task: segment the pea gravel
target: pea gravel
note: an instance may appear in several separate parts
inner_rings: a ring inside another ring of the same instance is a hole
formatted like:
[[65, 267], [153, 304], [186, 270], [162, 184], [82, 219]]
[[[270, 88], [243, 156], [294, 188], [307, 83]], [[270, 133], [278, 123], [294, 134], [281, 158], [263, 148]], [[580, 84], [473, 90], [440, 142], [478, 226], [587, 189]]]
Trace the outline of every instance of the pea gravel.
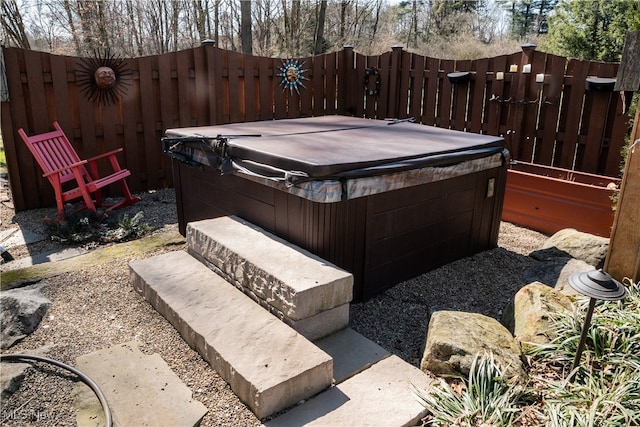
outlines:
[[[140, 350], [147, 354], [159, 353], [177, 375], [191, 389], [194, 398], [209, 408], [201, 426], [257, 426], [261, 423], [238, 399], [229, 387], [203, 359], [183, 341], [175, 329], [133, 290], [129, 282], [128, 263], [134, 256], [104, 264], [98, 267], [60, 275], [43, 281], [49, 286], [43, 292], [53, 303], [36, 331], [4, 353], [38, 353], [73, 366], [78, 356], [132, 340], [141, 342]], [[541, 246], [547, 236], [507, 223], [502, 223], [497, 248], [449, 264], [413, 279], [402, 282], [378, 296], [364, 303], [352, 304], [350, 326], [354, 329], [410, 363], [419, 366], [422, 346], [426, 335], [429, 313], [437, 308], [476, 312], [497, 318], [518, 289], [525, 284], [521, 273], [536, 262], [526, 255]], [[73, 375], [51, 366], [41, 364], [39, 369], [29, 369], [19, 390], [1, 403], [0, 425], [15, 426], [76, 426], [72, 392], [75, 379]], [[155, 230], [177, 228], [175, 195], [172, 189], [141, 194], [141, 203], [125, 209], [132, 214], [143, 211], [146, 222]], [[38, 233], [46, 233], [42, 218], [55, 216], [55, 209], [40, 209], [15, 213], [10, 202], [5, 200], [0, 207], [1, 231], [20, 225]], [[9, 252], [17, 259], [35, 253], [62, 248], [57, 242], [45, 241], [25, 246], [13, 248]], [[168, 251], [183, 249], [184, 245], [163, 248], [144, 257]]]

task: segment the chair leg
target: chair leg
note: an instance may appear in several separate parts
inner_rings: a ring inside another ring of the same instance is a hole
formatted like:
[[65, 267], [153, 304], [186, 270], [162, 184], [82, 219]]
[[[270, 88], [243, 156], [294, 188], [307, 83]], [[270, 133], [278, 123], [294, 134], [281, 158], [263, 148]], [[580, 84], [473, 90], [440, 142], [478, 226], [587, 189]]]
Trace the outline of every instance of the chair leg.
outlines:
[[85, 190], [81, 191], [86, 208], [94, 212], [96, 212], [96, 207], [94, 203], [90, 193]]
[[99, 189], [94, 192], [95, 198], [95, 205], [98, 207], [102, 207], [103, 203], [103, 197], [100, 189]]
[[108, 207], [108, 210], [118, 209], [138, 203], [142, 199], [139, 197], [133, 197], [124, 178], [120, 182], [121, 190], [123, 194], [124, 198], [119, 202], [115, 204]]
[[56, 201], [58, 216], [58, 220], [62, 221], [63, 220], [65, 219], [64, 204], [61, 198], [61, 197], [56, 196]]

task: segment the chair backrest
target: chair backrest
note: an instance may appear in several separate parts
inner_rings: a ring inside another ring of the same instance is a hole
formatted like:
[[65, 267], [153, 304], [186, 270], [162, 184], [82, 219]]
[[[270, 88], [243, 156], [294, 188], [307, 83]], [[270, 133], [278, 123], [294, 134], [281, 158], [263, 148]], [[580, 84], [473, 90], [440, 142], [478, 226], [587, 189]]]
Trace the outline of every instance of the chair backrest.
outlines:
[[[55, 170], [65, 168], [81, 160], [61, 128], [57, 122], [54, 122], [55, 131], [31, 136], [27, 136], [22, 127], [18, 132], [45, 174]], [[71, 169], [64, 169], [59, 175], [61, 184], [75, 178], [74, 177]], [[83, 166], [81, 169], [83, 175], [89, 175]]]

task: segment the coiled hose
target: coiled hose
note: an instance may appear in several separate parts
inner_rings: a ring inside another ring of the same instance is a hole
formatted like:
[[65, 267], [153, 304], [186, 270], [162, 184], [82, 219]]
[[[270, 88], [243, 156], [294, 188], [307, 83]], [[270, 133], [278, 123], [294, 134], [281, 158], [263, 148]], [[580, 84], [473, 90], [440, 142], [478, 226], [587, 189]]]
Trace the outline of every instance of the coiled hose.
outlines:
[[90, 378], [75, 368], [59, 361], [44, 357], [35, 355], [19, 354], [8, 354], [6, 355], [0, 355], [0, 361], [4, 361], [33, 360], [54, 365], [71, 372], [80, 378], [82, 382], [89, 386], [98, 398], [105, 415], [105, 422], [107, 427], [112, 427], [112, 415], [106, 399], [103, 393], [97, 384]]

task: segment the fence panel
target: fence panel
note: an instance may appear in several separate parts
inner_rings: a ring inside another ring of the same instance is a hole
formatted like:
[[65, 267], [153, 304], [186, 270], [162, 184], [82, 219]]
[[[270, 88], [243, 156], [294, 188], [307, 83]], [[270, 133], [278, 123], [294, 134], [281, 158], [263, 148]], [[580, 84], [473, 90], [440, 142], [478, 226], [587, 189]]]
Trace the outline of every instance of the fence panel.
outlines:
[[[60, 56], [14, 48], [3, 48], [10, 102], [3, 102], [2, 132], [16, 210], [24, 210], [53, 204], [53, 193], [27, 149], [18, 139], [17, 129], [23, 127], [30, 134], [49, 131], [53, 120], [58, 120], [81, 156], [85, 157], [123, 146], [122, 165], [131, 170], [130, 187], [135, 192], [173, 185], [170, 164], [162, 153], [159, 141], [167, 128], [341, 113], [378, 119], [413, 117], [420, 123], [472, 132], [505, 136], [505, 144], [515, 159], [595, 173], [618, 175], [621, 148], [629, 131], [629, 118], [617, 93], [585, 91], [586, 76], [616, 77], [618, 65], [568, 59], [533, 50], [471, 61], [457, 61], [427, 57], [405, 51], [400, 46], [378, 56], [362, 56], [349, 47], [341, 51], [296, 60], [303, 71], [299, 91], [283, 88], [281, 72], [286, 60], [243, 55], [205, 44], [194, 49], [154, 56], [123, 60], [120, 94], [111, 102], [101, 103], [88, 98], [101, 92], [92, 83], [92, 69], [101, 59]], [[451, 83], [446, 74], [455, 71], [470, 71], [469, 82]]]

